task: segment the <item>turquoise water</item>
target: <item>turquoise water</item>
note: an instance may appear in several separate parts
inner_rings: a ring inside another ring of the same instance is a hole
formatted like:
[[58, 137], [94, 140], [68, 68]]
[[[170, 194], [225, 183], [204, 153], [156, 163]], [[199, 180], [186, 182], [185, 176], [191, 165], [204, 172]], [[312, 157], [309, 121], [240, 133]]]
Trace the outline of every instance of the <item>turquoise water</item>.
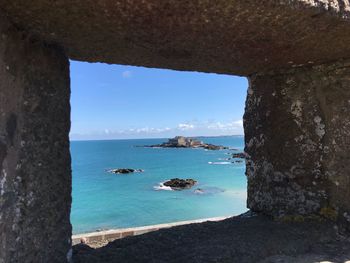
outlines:
[[[229, 150], [209, 151], [202, 149], [154, 148], [134, 147], [138, 145], [149, 145], [162, 143], [167, 139], [142, 139], [138, 140], [84, 141], [71, 141], [71, 146], [73, 177], [73, 199], [71, 217], [74, 233], [88, 232], [103, 229], [132, 227], [211, 217], [234, 215], [246, 211], [246, 179], [244, 174], [245, 168], [244, 162], [240, 163], [227, 164], [223, 159], [229, 157], [228, 153], [236, 151]], [[155, 186], [164, 181], [175, 177], [196, 179], [199, 183], [191, 190], [176, 191], [155, 190]], [[243, 136], [232, 136], [228, 137], [216, 137], [200, 138], [204, 142], [233, 147], [242, 151], [244, 146]], [[116, 175], [105, 171], [114, 168], [129, 168], [144, 169], [144, 172], [125, 175]], [[197, 187], [205, 190], [206, 194], [199, 194], [194, 192]], [[222, 164], [209, 164], [209, 162], [222, 162]]]

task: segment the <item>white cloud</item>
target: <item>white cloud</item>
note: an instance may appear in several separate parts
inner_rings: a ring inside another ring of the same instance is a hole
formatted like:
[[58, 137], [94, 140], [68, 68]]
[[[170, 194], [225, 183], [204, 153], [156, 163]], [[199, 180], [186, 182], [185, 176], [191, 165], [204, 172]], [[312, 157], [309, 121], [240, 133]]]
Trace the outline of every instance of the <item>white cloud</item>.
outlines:
[[74, 139], [78, 138], [100, 138], [105, 139], [112, 138], [158, 138], [173, 137], [177, 135], [192, 136], [201, 136], [209, 135], [207, 136], [228, 135], [244, 135], [243, 126], [243, 122], [240, 118], [240, 120], [227, 121], [199, 121], [179, 123], [178, 125], [171, 127], [137, 127], [126, 129], [106, 129], [99, 131], [92, 131], [89, 133], [83, 134], [71, 133], [71, 137]]
[[136, 129], [130, 129], [123, 132], [125, 133], [129, 132], [134, 133], [132, 132], [140, 133], [160, 133], [164, 132], [169, 131], [172, 129], [168, 127], [162, 128], [156, 128], [150, 127], [152, 128], [146, 127], [142, 128]]
[[172, 129], [168, 127], [163, 128], [165, 129], [159, 129], [159, 131], [164, 132], [162, 131], [166, 132], [164, 131], [169, 131]]
[[238, 121], [226, 122], [228, 123], [217, 122], [209, 123], [207, 126], [208, 129], [226, 131], [231, 131], [242, 130], [243, 126], [243, 120], [236, 120]]
[[132, 76], [132, 72], [128, 70], [122, 72], [122, 77], [125, 78], [131, 78]]
[[137, 129], [136, 130], [137, 133], [142, 133], [143, 132], [147, 133], [151, 130], [152, 130], [152, 128], [150, 129], [151, 128], [146, 127]]
[[243, 127], [243, 120], [241, 119], [242, 120], [234, 121], [233, 123], [240, 127]]
[[196, 127], [192, 124], [187, 124], [181, 123], [178, 125], [178, 129], [183, 131], [190, 130], [194, 129]]

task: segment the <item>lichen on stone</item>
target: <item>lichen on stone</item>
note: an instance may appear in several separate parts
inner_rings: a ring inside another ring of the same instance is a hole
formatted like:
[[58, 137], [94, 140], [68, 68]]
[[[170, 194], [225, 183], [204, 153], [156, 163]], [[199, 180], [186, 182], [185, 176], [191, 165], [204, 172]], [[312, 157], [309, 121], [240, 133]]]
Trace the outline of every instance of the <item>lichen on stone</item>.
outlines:
[[320, 212], [318, 213], [322, 216], [326, 218], [334, 221], [338, 218], [338, 214], [337, 210], [330, 206], [326, 206], [322, 208], [321, 208]]

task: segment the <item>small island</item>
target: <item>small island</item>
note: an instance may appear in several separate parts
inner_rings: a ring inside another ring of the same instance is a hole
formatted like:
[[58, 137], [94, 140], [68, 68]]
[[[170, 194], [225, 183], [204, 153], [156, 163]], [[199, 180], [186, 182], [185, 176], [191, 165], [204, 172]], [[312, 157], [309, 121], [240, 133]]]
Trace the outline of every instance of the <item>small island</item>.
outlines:
[[143, 147], [162, 148], [203, 148], [209, 150], [214, 150], [229, 149], [229, 148], [224, 146], [218, 145], [208, 144], [193, 138], [181, 136], [176, 136], [176, 137], [169, 139], [168, 140], [168, 141], [161, 144], [145, 146]]
[[175, 178], [170, 180], [169, 180], [163, 183], [163, 185], [169, 187], [174, 190], [179, 190], [188, 189], [195, 185], [197, 182], [196, 180], [190, 179], [183, 179]]

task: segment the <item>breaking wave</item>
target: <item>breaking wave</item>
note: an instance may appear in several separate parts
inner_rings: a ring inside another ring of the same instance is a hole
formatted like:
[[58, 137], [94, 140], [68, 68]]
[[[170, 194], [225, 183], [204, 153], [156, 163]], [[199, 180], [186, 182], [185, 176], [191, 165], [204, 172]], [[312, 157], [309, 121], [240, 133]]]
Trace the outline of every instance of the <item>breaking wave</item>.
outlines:
[[153, 187], [155, 191], [156, 190], [159, 191], [159, 190], [172, 191], [174, 190], [171, 188], [172, 187], [166, 186], [165, 187], [164, 182], [160, 183], [159, 184], [159, 185]]
[[230, 162], [208, 162], [208, 164], [213, 165], [228, 165], [232, 163]]

